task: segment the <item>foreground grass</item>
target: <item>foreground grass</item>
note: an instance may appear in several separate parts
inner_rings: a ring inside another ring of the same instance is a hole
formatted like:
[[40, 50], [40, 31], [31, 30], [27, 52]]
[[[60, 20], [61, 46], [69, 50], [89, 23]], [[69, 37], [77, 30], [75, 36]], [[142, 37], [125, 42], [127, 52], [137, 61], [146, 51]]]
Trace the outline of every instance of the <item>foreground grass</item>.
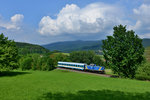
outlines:
[[0, 74], [0, 100], [79, 100], [107, 100], [111, 99], [112, 100], [149, 100], [150, 98], [150, 82], [126, 79], [111, 78], [85, 74], [81, 73], [72, 72], [59, 70], [54, 70], [49, 72], [39, 71], [33, 71], [19, 72], [17, 71], [9, 73]]

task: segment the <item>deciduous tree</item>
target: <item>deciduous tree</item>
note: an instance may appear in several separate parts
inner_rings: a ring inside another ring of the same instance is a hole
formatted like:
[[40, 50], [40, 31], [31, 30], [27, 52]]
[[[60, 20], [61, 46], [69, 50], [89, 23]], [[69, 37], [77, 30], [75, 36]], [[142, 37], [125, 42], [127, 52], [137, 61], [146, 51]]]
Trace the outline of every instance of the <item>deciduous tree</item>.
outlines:
[[2, 34], [0, 34], [0, 71], [13, 69], [18, 67], [17, 64], [18, 66], [17, 62], [18, 58], [18, 50], [16, 46], [14, 41], [10, 40], [7, 40], [9, 39]]
[[118, 26], [116, 26], [113, 28], [114, 30], [113, 36], [107, 36], [107, 39], [103, 40], [103, 46], [102, 46], [105, 59], [106, 59], [106, 63], [110, 66], [112, 70], [120, 76], [125, 77], [133, 78], [135, 76], [135, 72], [139, 64], [141, 64], [144, 58], [143, 59], [144, 48], [142, 44], [142, 39], [141, 39], [137, 36], [133, 30], [128, 31], [126, 30], [126, 26], [120, 25]]

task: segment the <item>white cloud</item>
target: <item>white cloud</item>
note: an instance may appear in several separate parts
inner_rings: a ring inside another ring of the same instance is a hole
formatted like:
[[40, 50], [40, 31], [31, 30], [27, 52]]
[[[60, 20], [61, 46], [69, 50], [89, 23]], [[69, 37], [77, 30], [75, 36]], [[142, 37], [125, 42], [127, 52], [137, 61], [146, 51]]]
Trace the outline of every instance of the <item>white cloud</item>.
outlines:
[[11, 22], [16, 23], [21, 22], [23, 20], [24, 16], [21, 14], [15, 14], [15, 15], [11, 17]]
[[138, 35], [142, 38], [150, 38], [150, 33], [146, 33], [148, 34], [144, 34]]
[[119, 8], [118, 9], [115, 5], [111, 5], [100, 3], [92, 3], [94, 4], [90, 4], [83, 8], [81, 8], [74, 4], [68, 5], [68, 4], [63, 8], [61, 10], [58, 14], [56, 19], [53, 19], [49, 16], [44, 16], [41, 20], [39, 24], [39, 30], [40, 34], [47, 35], [59, 35], [64, 33], [71, 34], [83, 34], [88, 33], [86, 34], [102, 33], [105, 31], [109, 31], [113, 29], [111, 28], [115, 25], [119, 24], [124, 23], [121, 19], [123, 17], [123, 13], [121, 12]]
[[1, 19], [0, 20], [0, 28], [3, 28], [8, 30], [12, 29], [16, 29], [16, 30], [20, 29], [20, 24], [24, 17], [22, 14], [16, 14], [10, 18], [10, 21], [5, 21]]
[[150, 38], [150, 13], [149, 12], [150, 8], [150, 4], [142, 4], [139, 8], [135, 9], [133, 9], [133, 12], [135, 16], [136, 21], [135, 25], [129, 27], [132, 29], [136, 31], [140, 34], [144, 34], [139, 36], [144, 37], [145, 35], [146, 38]]

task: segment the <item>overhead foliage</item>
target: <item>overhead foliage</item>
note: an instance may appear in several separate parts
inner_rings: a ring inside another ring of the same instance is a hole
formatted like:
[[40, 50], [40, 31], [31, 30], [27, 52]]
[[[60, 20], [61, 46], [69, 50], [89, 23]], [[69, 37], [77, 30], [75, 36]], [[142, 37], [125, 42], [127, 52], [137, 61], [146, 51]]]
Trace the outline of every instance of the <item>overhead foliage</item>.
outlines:
[[16, 46], [14, 41], [12, 40], [8, 40], [8, 37], [5, 37], [3, 33], [1, 34], [0, 35], [0, 71], [13, 69], [18, 67], [17, 60], [18, 62], [18, 50]]
[[143, 45], [142, 44], [142, 39], [141, 39], [137, 36], [133, 30], [128, 31], [126, 30], [126, 26], [121, 25], [117, 26], [116, 26], [113, 28], [114, 30], [113, 36], [107, 36], [107, 39], [103, 40], [103, 47], [102, 45], [104, 56], [106, 60], [107, 65], [110, 66], [111, 69], [120, 76], [123, 77], [125, 77], [134, 78], [135, 74], [135, 72], [137, 69], [139, 64], [141, 64], [144, 59], [143, 57], [144, 49]]

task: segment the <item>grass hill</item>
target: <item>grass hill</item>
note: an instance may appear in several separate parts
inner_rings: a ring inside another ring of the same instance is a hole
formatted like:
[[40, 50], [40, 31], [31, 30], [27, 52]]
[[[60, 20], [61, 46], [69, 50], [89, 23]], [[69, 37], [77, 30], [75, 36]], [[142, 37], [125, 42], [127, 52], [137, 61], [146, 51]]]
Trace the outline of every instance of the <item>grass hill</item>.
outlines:
[[[102, 42], [102, 40], [92, 41], [83, 41], [79, 40], [81, 41], [77, 40], [79, 41], [72, 41], [58, 42], [45, 45], [42, 46], [52, 51], [54, 50], [58, 50], [64, 52], [68, 52], [80, 50], [95, 50], [96, 51], [101, 50]], [[143, 39], [143, 46], [146, 47], [150, 46], [150, 39]]]
[[22, 55], [26, 54], [35, 53], [40, 53], [40, 54], [49, 52], [49, 50], [44, 48], [45, 47], [41, 47], [43, 46], [33, 44], [20, 42], [16, 42], [16, 46], [17, 46], [19, 50], [19, 54], [24, 54]]

